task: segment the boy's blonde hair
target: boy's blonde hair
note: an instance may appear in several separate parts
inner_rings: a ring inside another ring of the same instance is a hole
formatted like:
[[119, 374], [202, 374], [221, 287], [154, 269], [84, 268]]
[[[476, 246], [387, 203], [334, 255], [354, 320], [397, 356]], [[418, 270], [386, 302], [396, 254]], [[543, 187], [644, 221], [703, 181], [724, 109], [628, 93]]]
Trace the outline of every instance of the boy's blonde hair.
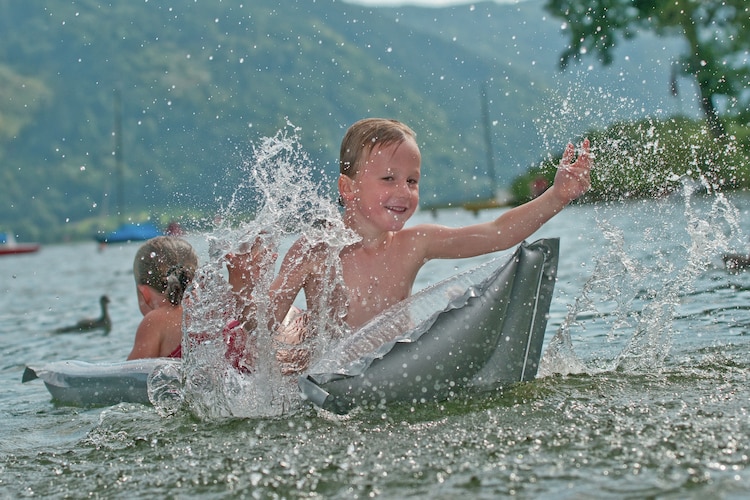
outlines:
[[179, 305], [186, 289], [193, 280], [198, 264], [197, 256], [190, 244], [183, 239], [172, 236], [158, 236], [147, 241], [139, 249], [136, 254], [133, 267], [136, 283], [140, 285], [147, 285], [164, 294], [173, 305]]
[[399, 144], [410, 138], [416, 141], [416, 134], [406, 125], [396, 120], [379, 118], [367, 118], [354, 123], [348, 130], [341, 143], [340, 156], [340, 173], [354, 179], [359, 170], [362, 160], [366, 158], [376, 145], [383, 146], [394, 144]]

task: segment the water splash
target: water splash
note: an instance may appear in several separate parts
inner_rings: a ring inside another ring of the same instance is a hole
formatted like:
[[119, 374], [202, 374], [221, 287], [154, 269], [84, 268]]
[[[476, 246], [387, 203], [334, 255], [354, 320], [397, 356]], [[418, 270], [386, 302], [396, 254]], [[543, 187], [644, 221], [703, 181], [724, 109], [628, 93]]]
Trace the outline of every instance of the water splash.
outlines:
[[[685, 248], [685, 257], [682, 268], [674, 266], [680, 272], [672, 273], [665, 281], [662, 288], [653, 292], [640, 315], [636, 329], [628, 344], [615, 361], [617, 368], [626, 371], [638, 371], [651, 366], [661, 367], [670, 350], [673, 333], [672, 322], [681, 297], [693, 290], [694, 280], [709, 267], [716, 256], [729, 250], [735, 235], [739, 234], [739, 211], [720, 193], [715, 194], [709, 210], [705, 216], [701, 216], [692, 205], [692, 196], [697, 188], [693, 181], [687, 178], [683, 184], [683, 192], [687, 224], [685, 229], [690, 242]], [[659, 265], [667, 265], [667, 260], [664, 256]], [[674, 265], [669, 261], [670, 268]]]
[[[263, 138], [241, 165], [243, 179], [217, 217], [215, 229], [208, 235], [209, 259], [198, 271], [185, 301], [183, 324], [183, 365], [181, 374], [158, 374], [152, 378], [150, 389], [152, 402], [162, 414], [173, 414], [178, 406], [187, 407], [197, 418], [209, 420], [281, 415], [295, 410], [300, 402], [295, 377], [282, 375], [275, 355], [277, 347], [272, 339], [269, 291], [276, 272], [275, 260], [289, 239], [302, 235], [312, 244], [324, 242], [333, 248], [329, 264], [332, 276], [340, 276], [336, 249], [355, 242], [353, 233], [344, 228], [338, 209], [326, 195], [329, 184], [323, 175], [316, 175], [312, 163], [299, 143], [298, 130], [290, 124], [274, 136]], [[261, 265], [262, 272], [253, 292], [258, 328], [248, 334], [227, 327], [247, 303], [231, 291], [224, 268], [227, 253], [246, 253], [257, 240], [261, 240], [264, 250]], [[316, 356], [336, 330], [327, 320], [330, 316], [320, 315], [316, 329], [320, 334], [306, 346]], [[237, 366], [227, 357], [227, 338], [233, 334], [240, 354]], [[173, 380], [180, 376], [182, 388], [179, 397]], [[321, 297], [321, 307], [330, 307], [330, 297]]]
[[[686, 177], [698, 180], [708, 192], [717, 192], [739, 183], [737, 167], [744, 160], [735, 136], [716, 140], [707, 126], [699, 120], [667, 115], [663, 109], [648, 107], [632, 99], [617, 97], [603, 88], [589, 88], [573, 85], [550, 93], [550, 97], [541, 105], [549, 111], [540, 115], [545, 117], [535, 122], [545, 149], [549, 154], [539, 166], [543, 170], [557, 162], [556, 156], [568, 141], [579, 141], [585, 136], [591, 140], [591, 150], [597, 159], [592, 175], [592, 185], [597, 199], [613, 200], [663, 197], [681, 190], [680, 180]], [[592, 102], [596, 103], [596, 111], [592, 111]]]
[[[597, 223], [607, 243], [606, 251], [595, 259], [595, 268], [553, 339], [542, 358], [539, 375], [583, 373], [618, 370], [631, 373], [652, 372], [660, 369], [670, 352], [674, 333], [673, 322], [682, 297], [690, 293], [696, 278], [710, 268], [718, 255], [729, 250], [734, 242], [743, 239], [739, 224], [740, 213], [722, 193], [710, 193], [695, 202], [696, 193], [709, 191], [709, 181], [696, 182], [683, 176], [680, 180], [682, 189], [679, 195], [682, 203], [682, 214], [676, 213], [680, 206], [673, 197], [659, 201], [649, 200], [642, 206], [655, 207], [654, 213], [643, 213], [643, 233], [638, 235], [625, 235], [611, 218], [597, 216]], [[589, 360], [581, 360], [575, 353], [571, 331], [577, 327], [584, 329], [587, 321], [604, 321], [608, 326], [606, 341]], [[645, 253], [628, 246], [628, 238], [636, 239], [631, 245], [650, 249], [650, 258], [639, 261], [630, 256]]]
[[[540, 374], [593, 372], [604, 370], [646, 371], [661, 367], [671, 348], [675, 310], [698, 276], [705, 271], [716, 256], [741, 239], [738, 212], [720, 191], [734, 172], [735, 144], [715, 142], [707, 129], [688, 119], [667, 116], [662, 109], [648, 108], [632, 100], [618, 97], [604, 89], [572, 85], [553, 93], [544, 106], [552, 111], [536, 123], [547, 149], [554, 151], [571, 139], [571, 134], [588, 135], [592, 141], [592, 152], [596, 158], [592, 174], [592, 185], [602, 199], [611, 201], [595, 205], [597, 224], [601, 232], [603, 253], [595, 256], [595, 268], [550, 344], [541, 362]], [[585, 330], [588, 322], [606, 322], [608, 333], [603, 345], [591, 359], [581, 360], [573, 348], [572, 329]], [[618, 207], [624, 204], [638, 204], [642, 198], [641, 234], [624, 234], [617, 223]], [[611, 113], [591, 113], [590, 102], [604, 103], [596, 109], [611, 109]], [[695, 204], [696, 194], [701, 196], [699, 205], [709, 204], [704, 214]], [[645, 254], [652, 256], [640, 261], [630, 256]], [[612, 124], [615, 115], [624, 122]]]

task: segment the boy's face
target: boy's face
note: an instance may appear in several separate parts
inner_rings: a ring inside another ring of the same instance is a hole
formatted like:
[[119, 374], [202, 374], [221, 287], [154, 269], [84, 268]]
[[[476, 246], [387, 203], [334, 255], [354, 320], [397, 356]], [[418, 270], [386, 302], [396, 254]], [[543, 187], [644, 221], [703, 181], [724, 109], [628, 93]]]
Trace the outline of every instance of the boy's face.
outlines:
[[400, 230], [417, 209], [419, 200], [419, 187], [421, 156], [417, 144], [411, 139], [406, 139], [404, 142], [381, 147], [375, 146], [361, 164], [354, 179], [349, 179], [349, 192], [344, 195], [351, 201], [347, 205], [347, 211], [352, 209], [383, 231], [395, 231]]

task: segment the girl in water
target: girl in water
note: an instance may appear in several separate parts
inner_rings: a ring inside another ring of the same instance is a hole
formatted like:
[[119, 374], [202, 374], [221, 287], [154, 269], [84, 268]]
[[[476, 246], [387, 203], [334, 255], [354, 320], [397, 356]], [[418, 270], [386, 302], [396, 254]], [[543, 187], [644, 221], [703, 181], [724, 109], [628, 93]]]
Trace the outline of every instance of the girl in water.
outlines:
[[181, 357], [182, 329], [182, 298], [187, 287], [192, 283], [198, 264], [197, 256], [190, 244], [182, 238], [171, 236], [159, 236], [149, 240], [140, 247], [136, 254], [133, 267], [139, 306], [143, 318], [137, 329], [133, 348], [127, 360], [160, 357]]

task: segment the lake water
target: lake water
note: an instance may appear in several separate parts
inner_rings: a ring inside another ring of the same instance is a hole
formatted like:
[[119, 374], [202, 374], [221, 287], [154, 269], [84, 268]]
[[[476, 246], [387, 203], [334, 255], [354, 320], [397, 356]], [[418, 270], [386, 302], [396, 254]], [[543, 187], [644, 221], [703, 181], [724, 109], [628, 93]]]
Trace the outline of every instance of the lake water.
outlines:
[[[204, 421], [185, 411], [164, 418], [153, 407], [131, 404], [92, 409], [56, 406], [41, 381], [20, 384], [25, 363], [66, 359], [109, 361], [126, 358], [139, 319], [130, 263], [138, 244], [109, 247], [101, 253], [93, 242], [43, 247], [38, 254], [0, 258], [0, 337], [2, 344], [0, 371], [0, 493], [1, 497], [244, 498], [590, 498], [747, 498], [750, 494], [750, 272], [727, 272], [720, 257], [726, 248], [745, 252], [750, 227], [748, 194], [730, 194], [726, 205], [713, 196], [672, 196], [666, 199], [568, 207], [532, 238], [558, 236], [562, 239], [559, 274], [545, 341], [549, 348], [543, 357], [543, 373], [536, 380], [484, 395], [466, 395], [447, 402], [418, 405], [393, 405], [381, 410], [356, 411], [344, 418], [306, 407], [286, 417]], [[109, 294], [114, 325], [111, 334], [54, 335], [51, 329], [98, 313], [98, 296]], [[495, 217], [499, 210], [473, 214], [445, 209], [436, 216], [422, 211], [413, 220], [458, 225]], [[419, 277], [418, 288], [483, 260], [431, 262]], [[191, 236], [203, 260], [208, 256], [204, 236]]]

